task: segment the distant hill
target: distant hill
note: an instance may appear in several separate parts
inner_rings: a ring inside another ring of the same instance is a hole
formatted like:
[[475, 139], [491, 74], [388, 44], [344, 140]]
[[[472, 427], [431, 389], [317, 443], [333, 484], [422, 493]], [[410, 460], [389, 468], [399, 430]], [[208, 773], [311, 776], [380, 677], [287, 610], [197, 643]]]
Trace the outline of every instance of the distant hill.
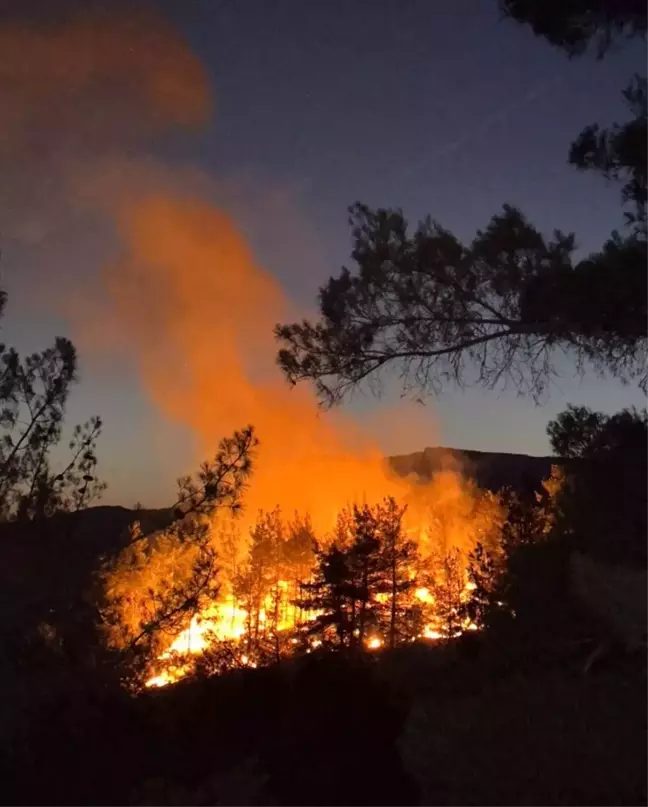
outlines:
[[496, 452], [486, 452], [438, 447], [427, 447], [423, 451], [389, 457], [389, 462], [397, 473], [404, 476], [413, 473], [425, 480], [431, 478], [434, 473], [445, 468], [456, 468], [472, 478], [481, 487], [496, 492], [505, 487], [510, 487], [521, 492], [528, 493], [539, 490], [542, 480], [549, 476], [552, 465], [561, 465], [565, 462], [560, 458], [549, 456], [535, 456]]

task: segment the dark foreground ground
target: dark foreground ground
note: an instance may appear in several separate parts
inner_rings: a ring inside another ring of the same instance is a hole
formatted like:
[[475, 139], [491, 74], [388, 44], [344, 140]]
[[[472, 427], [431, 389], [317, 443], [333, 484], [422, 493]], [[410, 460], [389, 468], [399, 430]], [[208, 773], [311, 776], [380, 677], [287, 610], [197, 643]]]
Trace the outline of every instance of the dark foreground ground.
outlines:
[[2, 752], [2, 802], [16, 804], [237, 804], [241, 805], [520, 804], [646, 804], [646, 673], [643, 659], [610, 658], [584, 676], [580, 651], [520, 661], [472, 642], [445, 647], [413, 647], [369, 661], [332, 656], [200, 681], [191, 681], [133, 698], [84, 676], [65, 684], [48, 675], [6, 707], [18, 719], [5, 723]]
[[447, 699], [432, 696], [416, 701], [398, 743], [407, 767], [420, 785], [420, 804], [529, 804], [613, 805], [646, 803], [646, 710], [645, 677], [639, 669], [622, 665], [597, 670], [584, 678], [578, 671], [555, 670], [532, 676], [518, 676], [490, 684], [476, 692]]
[[[646, 803], [646, 660], [613, 653], [582, 674], [597, 629], [570, 611], [569, 601], [560, 596], [554, 571], [544, 576], [536, 562], [531, 597], [536, 605], [509, 635], [472, 634], [447, 646], [411, 646], [365, 659], [313, 656], [276, 668], [244, 671], [206, 680], [189, 681], [135, 698], [122, 691], [102, 659], [90, 582], [99, 557], [123, 545], [133, 513], [119, 508], [98, 508], [80, 514], [89, 522], [71, 530], [52, 519], [52, 529], [2, 536], [0, 574], [0, 802], [8, 804], [360, 805], [459, 804], [635, 805]], [[138, 514], [153, 529], [164, 525], [164, 511]], [[58, 626], [64, 641], [40, 632], [47, 622]]]

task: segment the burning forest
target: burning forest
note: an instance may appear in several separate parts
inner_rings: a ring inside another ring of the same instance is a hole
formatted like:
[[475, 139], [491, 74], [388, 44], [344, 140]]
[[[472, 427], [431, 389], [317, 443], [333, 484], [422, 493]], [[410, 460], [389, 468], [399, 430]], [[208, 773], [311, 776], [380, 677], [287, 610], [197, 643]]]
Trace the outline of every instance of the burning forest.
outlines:
[[[626, 113], [599, 67], [588, 81], [543, 81], [557, 66], [497, 22], [496, 1], [458, 15], [454, 3], [412, 4], [396, 17], [390, 4], [273, 3], [154, 3], [146, 0], [5, 3], [0, 19], [2, 319], [0, 406], [2, 789], [14, 804], [646, 804], [646, 220], [646, 81], [635, 74], [624, 92]], [[596, 39], [600, 57], [620, 34], [646, 35], [646, 21], [632, 1], [580, 17], [571, 5], [499, 0], [503, 12], [559, 47], [584, 56]], [[624, 225], [605, 222], [610, 202], [592, 203], [589, 179], [571, 189], [552, 168], [556, 147], [584, 124], [569, 150], [569, 164], [620, 184]], [[444, 397], [473, 387], [499, 395], [494, 408], [485, 396]], [[535, 406], [559, 394], [547, 425]], [[587, 373], [607, 386], [570, 384]], [[600, 412], [578, 402], [587, 390]], [[411, 403], [438, 399], [438, 412]], [[598, 121], [579, 118], [590, 102]]]
[[[59, 178], [60, 210], [96, 217], [114, 233], [117, 248], [103, 266], [98, 285], [91, 283], [64, 305], [83, 349], [98, 357], [104, 350], [133, 369], [147, 397], [165, 422], [179, 425], [191, 439], [194, 464], [211, 457], [195, 479], [183, 479], [176, 521], [166, 532], [144, 537], [133, 524], [131, 543], [102, 570], [104, 635], [109, 646], [145, 656], [144, 679], [151, 685], [171, 682], [201, 664], [219, 668], [255, 665], [318, 646], [357, 645], [373, 649], [426, 636], [453, 635], [471, 623], [455, 613], [466, 593], [468, 558], [478, 544], [496, 550], [504, 506], [491, 494], [479, 490], [451, 464], [428, 483], [398, 477], [387, 465], [379, 442], [355, 420], [338, 412], [322, 412], [312, 389], [289, 386], [277, 366], [274, 327], [299, 314], [277, 279], [260, 264], [226, 205], [213, 203], [219, 195], [212, 178], [194, 170], [137, 157], [137, 145], [155, 135], [204, 126], [215, 104], [204, 67], [172, 29], [143, 13], [105, 18], [88, 12], [72, 23], [35, 29], [10, 28], [5, 33], [15, 91], [8, 96], [6, 115], [13, 123], [11, 147], [32, 155], [36, 178], [45, 172]], [[42, 75], [58, 105], [52, 149], [26, 134], [42, 131]], [[95, 87], [128, 86], [128, 92], [109, 92], [100, 109], [95, 102]], [[97, 56], [88, 62], [77, 56], [82, 41], [93, 41]], [[396, 414], [382, 428], [402, 432], [404, 418]], [[127, 37], [146, 45], [122, 53]], [[33, 71], [25, 70], [22, 53], [29, 52]], [[235, 431], [248, 422], [255, 431]]]
[[[295, 511], [290, 517], [280, 505], [255, 515], [239, 511], [249, 475], [252, 492], [255, 456], [262, 450], [250, 428], [223, 442], [212, 466], [205, 465], [198, 480], [183, 480], [176, 522], [165, 532], [146, 537], [133, 524], [130, 543], [103, 571], [106, 601], [103, 613], [107, 643], [117, 649], [133, 651], [141, 662], [135, 686], [161, 687], [199, 671], [208, 674], [275, 663], [295, 654], [338, 649], [356, 649], [370, 652], [410, 642], [449, 639], [479, 627], [470, 604], [475, 583], [472, 566], [483, 550], [494, 561], [503, 558], [502, 529], [507, 510], [499, 496], [480, 489], [457, 470], [442, 470], [427, 484], [407, 479], [398, 499], [392, 494], [376, 499], [351, 500], [329, 516], [330, 529], [317, 531], [312, 513]], [[386, 487], [398, 485], [385, 470]]]
[[[131, 543], [104, 572], [106, 637], [113, 648], [147, 649], [146, 681], [149, 686], [168, 684], [199, 667], [216, 670], [261, 664], [322, 646], [359, 646], [370, 650], [417, 639], [453, 636], [474, 625], [463, 608], [469, 588], [468, 559], [479, 545], [497, 557], [505, 508], [499, 497], [480, 489], [451, 462], [428, 482], [396, 476], [373, 439], [349, 418], [322, 411], [309, 389], [287, 387], [276, 366], [272, 328], [291, 308], [278, 283], [256, 264], [240, 233], [224, 213], [199, 200], [150, 196], [123, 206], [119, 218], [127, 250], [122, 260], [106, 272], [110, 316], [127, 337], [149, 395], [166, 416], [192, 430], [198, 457], [213, 454], [219, 436], [230, 431], [234, 436], [221, 441], [213, 461], [203, 465], [196, 479], [182, 479], [177, 522], [166, 533], [144, 538], [134, 525]], [[254, 427], [234, 432], [243, 419]], [[147, 300], [146, 316], [140, 315], [141, 300]]]

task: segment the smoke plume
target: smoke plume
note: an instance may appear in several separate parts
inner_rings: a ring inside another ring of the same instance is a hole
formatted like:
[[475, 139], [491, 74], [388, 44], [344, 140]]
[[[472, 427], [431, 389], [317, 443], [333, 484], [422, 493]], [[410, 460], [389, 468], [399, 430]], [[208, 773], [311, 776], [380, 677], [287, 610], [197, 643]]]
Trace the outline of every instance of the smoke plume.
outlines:
[[0, 222], [4, 236], [37, 243], [51, 234], [69, 229], [70, 219], [88, 210], [79, 210], [78, 185], [87, 182], [105, 163], [145, 154], [149, 144], [162, 135], [199, 128], [208, 121], [213, 106], [206, 73], [179, 36], [144, 4], [115, 2], [111, 7], [59, 1], [26, 6], [25, 14], [14, 13], [0, 28], [0, 118], [0, 165], [4, 179], [0, 188]]
[[290, 315], [288, 300], [276, 281], [257, 264], [229, 216], [200, 200], [161, 196], [142, 199], [119, 213], [120, 231], [129, 251], [107, 274], [116, 317], [131, 338], [151, 397], [169, 419], [187, 424], [196, 436], [200, 454], [213, 450], [220, 437], [249, 422], [255, 426], [261, 443], [257, 466], [249, 496], [249, 508], [271, 508], [280, 503], [287, 512], [306, 510], [331, 526], [339, 509], [351, 500], [385, 496], [397, 483], [389, 480], [381, 455], [353, 423], [321, 414], [311, 391], [306, 388], [289, 389], [275, 367], [272, 325]]
[[[296, 315], [279, 283], [258, 263], [228, 212], [211, 204], [201, 190], [214, 184], [194, 169], [159, 163], [146, 151], [153, 138], [180, 134], [208, 123], [214, 104], [204, 69], [178, 35], [142, 7], [138, 9], [115, 12], [82, 9], [74, 14], [49, 17], [33, 27], [15, 21], [1, 28], [0, 107], [4, 123], [0, 146], [0, 159], [7, 171], [11, 201], [0, 199], [4, 222], [40, 214], [50, 222], [73, 211], [91, 215], [116, 234], [119, 256], [102, 267], [100, 294], [81, 303], [71, 315], [82, 350], [103, 342], [134, 363], [151, 401], [168, 420], [188, 427], [194, 436], [196, 463], [214, 450], [220, 438], [250, 423], [261, 439], [258, 460], [247, 502], [248, 513], [280, 504], [286, 513], [309, 511], [317, 528], [330, 529], [340, 508], [353, 500], [375, 501], [390, 493], [400, 497], [412, 486], [390, 474], [376, 445], [349, 417], [321, 413], [310, 388], [289, 389], [276, 367], [273, 326]], [[458, 473], [448, 472], [436, 481], [436, 500], [444, 500], [463, 524], [472, 505]], [[43, 195], [42, 176], [53, 193]]]

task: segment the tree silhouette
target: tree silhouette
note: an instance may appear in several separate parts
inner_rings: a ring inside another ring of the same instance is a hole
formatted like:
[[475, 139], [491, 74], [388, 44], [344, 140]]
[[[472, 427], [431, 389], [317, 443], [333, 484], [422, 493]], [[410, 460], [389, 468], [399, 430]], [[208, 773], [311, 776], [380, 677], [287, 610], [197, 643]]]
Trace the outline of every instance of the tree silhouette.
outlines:
[[[349, 534], [342, 545], [334, 544], [327, 550], [316, 549], [317, 568], [314, 580], [302, 585], [302, 596], [298, 605], [308, 612], [319, 612], [314, 621], [306, 626], [307, 635], [317, 634], [324, 645], [334, 643], [340, 646], [363, 647], [370, 628], [378, 628], [381, 606], [375, 595], [382, 590], [383, 570], [381, 537], [378, 512], [367, 505], [359, 506], [353, 505], [348, 523]], [[337, 519], [340, 524], [347, 519]]]
[[302, 595], [298, 605], [307, 612], [316, 612], [315, 620], [305, 623], [306, 636], [317, 635], [323, 644], [361, 648], [371, 646], [372, 639], [381, 644], [386, 635], [388, 646], [393, 647], [402, 640], [414, 637], [420, 628], [420, 616], [412, 601], [417, 559], [416, 545], [405, 536], [401, 522], [406, 508], [397, 504], [393, 497], [387, 497], [384, 501], [372, 507], [366, 504], [341, 513], [338, 518], [338, 540], [326, 550], [316, 549], [316, 570], [314, 579], [302, 585]]
[[[449, 231], [427, 218], [411, 233], [400, 209], [373, 209], [358, 203], [350, 209], [355, 272], [346, 268], [319, 290], [319, 320], [277, 326], [274, 332], [280, 343], [278, 362], [290, 383], [311, 380], [324, 404], [334, 404], [366, 379], [378, 386], [381, 370], [398, 369], [406, 391], [437, 392], [443, 385], [476, 383], [490, 388], [507, 381], [536, 398], [544, 393], [554, 373], [554, 359], [558, 350], [572, 354], [581, 373], [589, 366], [624, 380], [637, 380], [646, 386], [647, 283], [646, 278], [646, 79], [636, 76], [624, 94], [633, 118], [606, 130], [596, 124], [586, 127], [570, 149], [570, 162], [581, 170], [593, 170], [622, 183], [622, 203], [631, 205], [624, 236], [614, 231], [600, 252], [574, 263], [575, 236], [556, 231], [550, 239], [538, 232], [519, 210], [507, 205], [470, 244], [463, 244]], [[539, 0], [500, 0], [505, 15], [530, 24], [536, 33], [573, 54], [582, 52], [590, 41], [597, 38], [601, 56], [615, 34], [646, 35], [646, 5], [632, 0], [622, 2], [571, 0], [559, 6]]]
[[334, 545], [326, 550], [318, 546], [315, 548], [316, 570], [312, 580], [302, 584], [300, 597], [297, 602], [300, 608], [307, 613], [311, 612], [316, 614], [314, 619], [305, 623], [303, 629], [307, 644], [312, 644], [311, 637], [316, 637], [319, 644], [341, 648], [350, 646], [353, 640], [356, 593], [346, 553]]
[[250, 532], [250, 544], [247, 563], [238, 580], [237, 591], [240, 600], [247, 614], [247, 631], [246, 636], [248, 655], [268, 655], [268, 641], [275, 656], [279, 657], [279, 639], [278, 632], [283, 598], [280, 586], [282, 579], [284, 546], [287, 538], [284, 524], [279, 507], [267, 513], [260, 510], [256, 523]]
[[449, 639], [455, 637], [461, 633], [464, 617], [462, 605], [466, 581], [464, 572], [465, 564], [458, 549], [454, 548], [447, 551], [437, 558], [433, 572], [430, 578], [430, 589], [434, 598], [434, 610], [440, 633], [443, 638]]
[[[93, 417], [86, 423], [75, 427], [69, 443], [70, 458], [60, 471], [52, 467], [51, 452], [61, 443], [66, 405], [71, 387], [77, 379], [77, 358], [75, 348], [67, 338], [57, 338], [53, 346], [22, 359], [14, 349], [0, 344], [0, 520], [32, 519], [50, 516], [59, 511], [78, 511], [100, 496], [106, 486], [96, 478], [96, 445], [103, 425], [99, 417]], [[6, 302], [6, 295], [0, 292], [0, 316]]]
[[389, 647], [393, 648], [401, 638], [412, 638], [418, 631], [411, 631], [412, 623], [416, 621], [412, 606], [410, 594], [415, 584], [414, 578], [418, 559], [417, 546], [413, 541], [406, 539], [403, 528], [403, 517], [407, 507], [398, 505], [393, 497], [389, 497], [376, 509], [381, 535], [381, 567], [385, 579], [382, 587], [387, 595], [388, 616], [386, 630]]
[[505, 379], [514, 382], [517, 388], [539, 396], [553, 375], [553, 355], [559, 348], [572, 353], [581, 369], [590, 361], [601, 372], [608, 370], [623, 379], [645, 378], [646, 302], [645, 242], [637, 238], [628, 243], [610, 242], [601, 254], [573, 264], [574, 236], [557, 232], [547, 240], [515, 208], [508, 206], [467, 246], [450, 233], [427, 219], [410, 235], [401, 211], [372, 209], [356, 204], [351, 213], [357, 274], [345, 269], [320, 290], [320, 321], [278, 326], [275, 333], [284, 346], [279, 353], [279, 363], [290, 383], [310, 378], [324, 403], [334, 403], [369, 376], [375, 379], [386, 365], [398, 366], [406, 384], [424, 392], [437, 390], [445, 383], [478, 383], [492, 388]]
[[235, 514], [240, 511], [247, 480], [252, 472], [254, 454], [258, 442], [250, 426], [222, 440], [213, 459], [203, 464], [196, 477], [184, 477], [178, 480], [178, 504], [172, 509], [178, 517], [167, 530], [151, 535], [144, 535], [136, 523], [131, 530], [131, 540], [117, 557], [106, 562], [101, 572], [105, 600], [100, 610], [103, 630], [109, 647], [126, 652], [136, 680], [169, 641], [188, 625], [192, 617], [217, 598], [218, 592], [216, 553], [210, 539], [210, 524], [208, 518], [221, 508]]
[[564, 49], [571, 57], [583, 53], [590, 44], [594, 44], [599, 58], [603, 56], [616, 38], [625, 36], [629, 37], [646, 35], [646, 4], [640, 0], [567, 0], [558, 4], [539, 0], [499, 0], [500, 8], [504, 15], [521, 23], [530, 25], [536, 35], [545, 37], [552, 45]]
[[468, 557], [467, 573], [467, 579], [471, 586], [470, 595], [463, 604], [461, 608], [461, 615], [479, 627], [492, 627], [503, 597], [503, 587], [502, 582], [506, 567], [506, 558], [502, 556], [496, 557], [485, 549], [482, 544], [478, 544]]
[[242, 500], [251, 471], [253, 458], [258, 442], [251, 425], [244, 429], [234, 432], [233, 436], [221, 440], [217, 451], [213, 459], [202, 464], [196, 475], [181, 477], [178, 481], [178, 499], [174, 507], [174, 512], [177, 518], [181, 519], [188, 515], [192, 517], [209, 516], [218, 508], [226, 508], [236, 515], [242, 507]]
[[556, 528], [570, 543], [572, 547], [589, 552], [607, 562], [646, 566], [648, 462], [645, 449], [648, 438], [648, 419], [646, 411], [625, 410], [610, 416], [581, 407], [570, 407], [549, 424], [548, 430], [554, 451], [560, 449], [579, 461], [571, 468], [559, 497], [560, 511]]
[[309, 515], [303, 517], [295, 515], [294, 519], [287, 525], [287, 539], [283, 545], [282, 562], [284, 569], [284, 578], [287, 584], [286, 599], [289, 606], [293, 609], [292, 614], [296, 623], [300, 622], [301, 616], [296, 610], [300, 606], [296, 604], [300, 597], [301, 582], [307, 581], [315, 566], [315, 553], [316, 537]]
[[[554, 465], [549, 477], [542, 481], [542, 490], [529, 497], [509, 489], [503, 492], [502, 497], [507, 515], [502, 527], [499, 544], [485, 545], [479, 542], [468, 557], [467, 579], [470, 584], [470, 594], [461, 605], [459, 610], [463, 617], [479, 627], [493, 628], [507, 621], [519, 611], [529, 612], [529, 601], [537, 590], [547, 585], [547, 579], [536, 573], [544, 561], [542, 556], [555, 534], [564, 482], [564, 472]], [[541, 599], [538, 611], [545, 607], [545, 599]]]
[[623, 94], [632, 116], [628, 122], [615, 125], [609, 129], [601, 129], [597, 123], [585, 128], [571, 147], [569, 155], [570, 163], [580, 169], [597, 171], [607, 179], [623, 182], [622, 197], [623, 204], [631, 204], [633, 208], [626, 216], [629, 224], [634, 226], [639, 234], [645, 237], [647, 189], [647, 94], [646, 77], [636, 75]]
[[379, 513], [365, 504], [362, 508], [356, 505], [353, 509], [353, 541], [346, 554], [348, 565], [350, 569], [353, 595], [351, 616], [353, 628], [352, 635], [352, 644], [363, 647], [370, 628], [378, 628], [380, 608], [375, 596], [381, 587], [383, 567], [381, 555], [382, 541]]
[[[584, 53], [591, 42], [596, 43], [598, 58], [604, 57], [615, 38], [640, 36], [645, 39], [648, 14], [646, 4], [637, 0], [573, 0], [560, 4], [546, 3], [541, 0], [500, 0], [500, 7], [505, 15], [531, 27], [537, 35], [545, 37], [551, 44], [563, 48], [572, 56]], [[596, 170], [608, 179], [620, 180], [624, 183], [622, 193], [623, 202], [632, 204], [634, 209], [626, 215], [629, 223], [645, 236], [646, 224], [646, 144], [647, 140], [646, 107], [646, 76], [635, 75], [623, 94], [633, 116], [626, 124], [616, 124], [610, 129], [601, 129], [597, 123], [585, 128], [570, 148], [569, 163], [583, 170]]]
[[548, 424], [547, 431], [552, 449], [557, 456], [568, 458], [581, 458], [589, 451], [594, 439], [601, 429], [607, 417], [601, 413], [593, 411], [587, 407], [582, 406], [578, 407], [568, 404], [567, 408]]

